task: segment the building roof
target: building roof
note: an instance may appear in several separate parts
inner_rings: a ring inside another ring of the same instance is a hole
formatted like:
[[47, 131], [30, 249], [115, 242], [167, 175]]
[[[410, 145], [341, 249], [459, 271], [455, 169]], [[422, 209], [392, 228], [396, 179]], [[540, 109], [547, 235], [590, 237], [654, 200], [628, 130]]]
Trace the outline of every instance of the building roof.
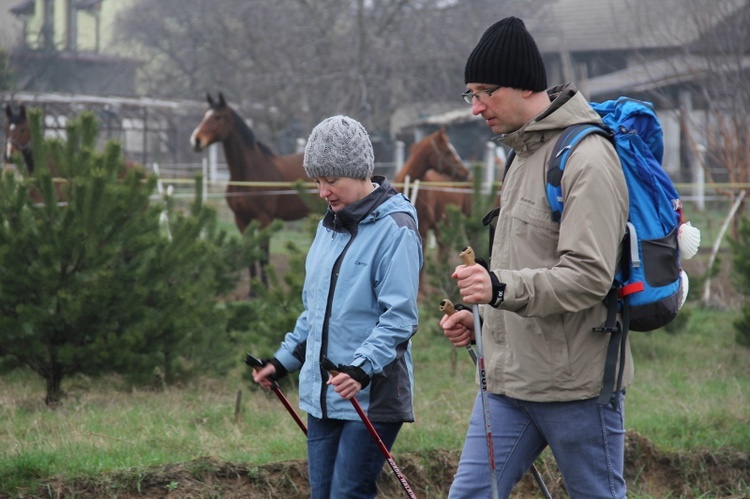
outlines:
[[[690, 81], [697, 81], [727, 71], [736, 71], [738, 67], [738, 61], [735, 57], [723, 56], [717, 56], [710, 58], [698, 56], [676, 56], [629, 67], [623, 70], [610, 73], [584, 81], [582, 86], [591, 99], [595, 99], [599, 96], [619, 92], [639, 92], [656, 89], [667, 86]], [[740, 59], [739, 64], [744, 70], [750, 68], [750, 56], [746, 56]]]
[[482, 121], [481, 116], [476, 116], [472, 114], [471, 106], [466, 105], [464, 107], [446, 112], [425, 117], [418, 120], [411, 125], [418, 125], [416, 126], [427, 125], [453, 125], [465, 123], [473, 121]]
[[547, 2], [538, 2], [539, 7], [534, 14], [524, 20], [542, 52], [555, 53], [564, 50], [575, 52], [618, 50], [630, 50], [679, 47], [697, 40], [701, 33], [750, 4], [748, 0], [554, 0]]
[[[109, 97], [93, 95], [58, 93], [16, 92], [0, 92], [0, 100], [4, 102], [22, 102], [28, 105], [56, 105], [78, 109], [82, 109], [94, 106], [101, 106], [110, 109], [143, 109], [147, 108], [160, 110], [177, 112], [181, 111], [192, 112], [198, 111], [202, 114], [206, 107], [205, 101], [156, 99], [143, 97], [136, 98], [122, 97]], [[135, 116], [141, 116], [137, 112]]]

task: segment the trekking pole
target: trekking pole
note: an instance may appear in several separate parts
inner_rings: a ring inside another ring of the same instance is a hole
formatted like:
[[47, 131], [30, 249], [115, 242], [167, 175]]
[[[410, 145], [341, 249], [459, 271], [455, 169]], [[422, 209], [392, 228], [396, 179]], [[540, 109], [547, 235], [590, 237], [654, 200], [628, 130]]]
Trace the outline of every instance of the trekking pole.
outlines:
[[[405, 477], [401, 471], [366, 414], [364, 412], [356, 398], [352, 397], [350, 400], [356, 411], [367, 428], [378, 447], [390, 466], [410, 499], [417, 499]], [[332, 376], [336, 376], [339, 372], [335, 364], [325, 356], [321, 363], [321, 367], [328, 372]]]
[[[534, 478], [538, 484], [545, 498], [546, 499], [552, 499], [549, 491], [534, 463], [532, 463], [530, 468]], [[454, 305], [450, 300], [446, 299], [441, 301], [440, 310], [449, 316], [456, 312]], [[466, 346], [475, 364], [476, 364], [477, 360], [476, 354], [470, 344]]]
[[[488, 393], [487, 388], [487, 380], [483, 352], [481, 323], [478, 305], [472, 303], [472, 310], [474, 322], [474, 333], [477, 349], [477, 365], [480, 382], [480, 392], [483, 409], [483, 413], [488, 452], [491, 480], [492, 499], [499, 499], [499, 492], [497, 483], [493, 441], [492, 436]], [[475, 264], [475, 258], [473, 249], [468, 245], [459, 255], [467, 267]]]
[[[275, 394], [293, 418], [304, 434], [307, 435], [307, 428], [287, 399], [281, 390], [277, 382], [273, 379], [271, 388]], [[256, 370], [260, 370], [266, 363], [248, 353], [245, 358], [245, 363]]]

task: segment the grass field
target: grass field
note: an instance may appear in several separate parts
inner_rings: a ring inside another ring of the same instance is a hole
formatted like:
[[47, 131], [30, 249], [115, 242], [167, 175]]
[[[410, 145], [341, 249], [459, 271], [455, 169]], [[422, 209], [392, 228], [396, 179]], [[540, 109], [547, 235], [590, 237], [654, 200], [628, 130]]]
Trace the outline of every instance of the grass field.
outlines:
[[[271, 462], [305, 459], [304, 436], [274, 396], [250, 386], [238, 352], [238, 368], [232, 375], [220, 380], [205, 379], [193, 385], [163, 391], [125, 390], [117, 378], [98, 380], [76, 377], [65, 385], [68, 396], [63, 406], [53, 411], [43, 406], [44, 388], [42, 381], [25, 372], [0, 378], [0, 489], [10, 497], [19, 489], [53, 476], [94, 476], [116, 470], [145, 468], [196, 459], [203, 456], [258, 466]], [[629, 391], [626, 406], [626, 428], [652, 441], [659, 449], [683, 453], [750, 452], [750, 351], [733, 344], [732, 313], [694, 310], [687, 328], [677, 333], [634, 333], [633, 346], [636, 363], [636, 382]], [[467, 419], [476, 390], [473, 367], [467, 353], [458, 350], [453, 369], [450, 346], [436, 331], [426, 327], [414, 339], [417, 423], [406, 425], [394, 449], [394, 454], [426, 453], [436, 449], [457, 450], [461, 447]], [[294, 386], [282, 386], [294, 405], [297, 401]], [[238, 391], [241, 395], [240, 411], [235, 419]]]

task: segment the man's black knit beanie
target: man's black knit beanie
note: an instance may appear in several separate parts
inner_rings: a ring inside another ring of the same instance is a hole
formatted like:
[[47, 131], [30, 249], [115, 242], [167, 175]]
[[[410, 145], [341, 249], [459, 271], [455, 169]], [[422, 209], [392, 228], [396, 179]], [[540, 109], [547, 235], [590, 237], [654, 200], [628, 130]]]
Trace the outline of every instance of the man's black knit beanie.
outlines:
[[515, 17], [509, 17], [499, 21], [486, 31], [468, 58], [465, 68], [465, 83], [492, 84], [524, 90], [543, 91], [547, 88], [546, 70], [541, 55], [533, 38], [527, 30], [522, 20]]

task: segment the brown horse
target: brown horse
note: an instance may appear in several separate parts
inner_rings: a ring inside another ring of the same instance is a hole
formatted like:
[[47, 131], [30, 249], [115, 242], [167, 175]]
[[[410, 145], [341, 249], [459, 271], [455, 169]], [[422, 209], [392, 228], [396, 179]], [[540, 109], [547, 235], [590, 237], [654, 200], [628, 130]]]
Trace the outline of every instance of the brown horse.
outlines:
[[[193, 149], [198, 153], [215, 142], [221, 142], [230, 174], [230, 182], [226, 189], [226, 201], [233, 213], [238, 230], [243, 233], [252, 220], [257, 220], [261, 229], [267, 226], [275, 219], [296, 220], [308, 215], [310, 209], [297, 192], [280, 186], [267, 187], [236, 184], [243, 182], [292, 182], [309, 179], [304, 170], [302, 153], [284, 156], [274, 154], [267, 146], [256, 139], [255, 135], [238, 113], [226, 103], [223, 94], [219, 93], [217, 102], [207, 93], [209, 108], [205, 113], [202, 120], [192, 134], [190, 140]], [[262, 282], [268, 284], [263, 268], [269, 262], [269, 246], [267, 242], [261, 247], [262, 253], [258, 270], [253, 265], [250, 269], [251, 279], [260, 274]]]
[[[6, 139], [3, 149], [3, 159], [6, 165], [11, 164], [13, 154], [20, 153], [24, 162], [27, 174], [34, 174], [35, 168], [31, 136], [31, 129], [25, 105], [20, 103], [18, 112], [14, 112], [10, 104], [6, 104], [5, 108], [6, 114], [5, 135]], [[59, 169], [50, 156], [47, 163], [50, 173], [55, 180], [55, 189], [58, 202], [64, 202], [66, 198], [64, 183], [60, 178]], [[123, 169], [117, 175], [122, 180], [130, 170], [143, 168], [138, 164], [126, 158]], [[36, 202], [41, 202], [40, 194], [32, 190], [32, 197]]]
[[394, 179], [394, 183], [403, 183], [408, 175], [411, 181], [421, 179], [427, 170], [432, 169], [440, 173], [447, 175], [452, 179], [458, 181], [465, 181], [471, 178], [471, 174], [464, 164], [455, 148], [450, 142], [443, 126], [436, 131], [430, 134], [411, 146], [408, 160], [399, 171]]
[[450, 176], [432, 169], [425, 172], [420, 180], [420, 186], [417, 191], [414, 203], [419, 216], [419, 231], [424, 242], [432, 229], [439, 246], [441, 241], [439, 224], [446, 219], [448, 211], [447, 207], [451, 205], [455, 206], [466, 216], [470, 216], [472, 209], [472, 187], [463, 187], [444, 185], [421, 185], [421, 183], [448, 183], [457, 181]]
[[4, 163], [9, 164], [12, 162], [12, 156], [15, 152], [21, 154], [28, 172], [33, 174], [33, 157], [31, 147], [31, 134], [24, 104], [20, 104], [18, 112], [14, 112], [10, 104], [5, 104], [6, 117], [5, 132], [5, 143], [3, 149], [3, 157]]
[[[34, 160], [31, 139], [31, 129], [25, 105], [20, 103], [18, 112], [14, 112], [10, 104], [6, 104], [5, 143], [3, 149], [3, 159], [7, 169], [10, 164], [12, 168], [13, 154], [20, 153], [26, 170], [20, 173], [34, 175]], [[65, 203], [67, 199], [62, 182], [56, 181], [54, 187], [58, 203]], [[42, 194], [36, 189], [32, 189], [29, 194], [36, 203], [43, 203]], [[58, 177], [57, 168], [50, 158], [47, 162], [50, 174], [54, 178]]]

